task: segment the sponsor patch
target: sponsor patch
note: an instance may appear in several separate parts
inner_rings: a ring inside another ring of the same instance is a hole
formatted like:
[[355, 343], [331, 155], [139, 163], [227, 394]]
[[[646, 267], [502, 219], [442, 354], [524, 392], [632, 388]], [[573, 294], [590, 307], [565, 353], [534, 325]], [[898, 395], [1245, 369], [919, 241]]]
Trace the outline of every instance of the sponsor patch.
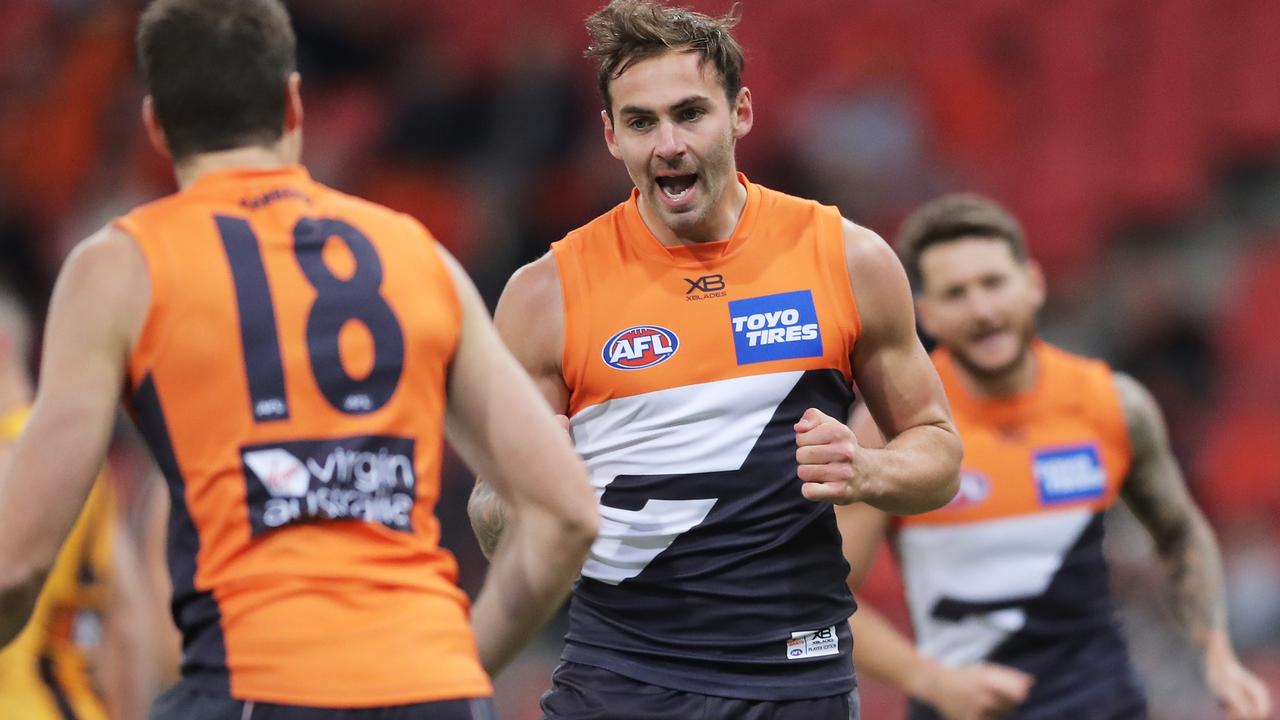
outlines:
[[635, 370], [650, 367], [664, 362], [674, 356], [679, 347], [679, 340], [675, 333], [665, 328], [652, 325], [630, 327], [615, 334], [605, 343], [602, 352], [602, 360], [611, 367], [622, 370]]
[[1098, 498], [1104, 494], [1106, 485], [1106, 475], [1101, 463], [1096, 445], [1088, 444], [1036, 452], [1033, 457], [1033, 471], [1042, 505], [1047, 504]]
[[812, 295], [809, 289], [734, 301], [728, 303], [738, 365], [777, 360], [823, 356], [823, 344]]
[[413, 464], [414, 440], [406, 438], [383, 436], [358, 436], [338, 439], [292, 441], [241, 448], [252, 536], [256, 536], [294, 523], [324, 520], [355, 520], [379, 523], [395, 531], [412, 532], [411, 516], [416, 497], [416, 478]]
[[956, 510], [971, 507], [984, 501], [989, 497], [991, 489], [990, 480], [982, 473], [970, 470], [961, 470], [959, 488], [956, 495], [943, 509]]
[[793, 632], [791, 639], [787, 641], [786, 657], [790, 660], [835, 655], [839, 653], [838, 640], [835, 626], [819, 630]]

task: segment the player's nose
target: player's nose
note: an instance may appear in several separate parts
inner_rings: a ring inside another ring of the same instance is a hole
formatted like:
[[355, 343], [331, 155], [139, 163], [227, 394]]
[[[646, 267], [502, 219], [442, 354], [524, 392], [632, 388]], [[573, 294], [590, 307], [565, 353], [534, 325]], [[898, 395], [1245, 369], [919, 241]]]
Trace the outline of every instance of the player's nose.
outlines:
[[685, 153], [685, 143], [673, 124], [668, 122], [660, 122], [657, 129], [655, 152], [659, 158], [669, 162], [680, 158]]

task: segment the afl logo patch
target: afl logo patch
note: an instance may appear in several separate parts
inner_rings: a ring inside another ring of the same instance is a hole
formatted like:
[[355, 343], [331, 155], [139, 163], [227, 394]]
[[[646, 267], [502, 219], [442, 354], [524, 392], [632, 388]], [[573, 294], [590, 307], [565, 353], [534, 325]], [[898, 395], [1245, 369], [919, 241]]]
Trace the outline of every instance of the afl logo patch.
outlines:
[[662, 363], [674, 356], [679, 346], [679, 340], [675, 333], [665, 328], [649, 325], [629, 327], [613, 335], [605, 344], [602, 351], [602, 359], [608, 366], [622, 370], [633, 370], [646, 368]]

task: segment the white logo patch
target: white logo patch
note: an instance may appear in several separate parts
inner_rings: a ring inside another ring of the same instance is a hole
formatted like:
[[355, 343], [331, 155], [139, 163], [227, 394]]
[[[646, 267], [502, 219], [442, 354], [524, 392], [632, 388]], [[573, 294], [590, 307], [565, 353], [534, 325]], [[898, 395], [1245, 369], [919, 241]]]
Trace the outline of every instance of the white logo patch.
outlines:
[[260, 480], [273, 497], [302, 497], [307, 493], [310, 483], [311, 474], [300, 460], [286, 450], [275, 448], [248, 452], [244, 454], [244, 461]]
[[791, 639], [787, 641], [786, 657], [790, 660], [835, 655], [839, 653], [838, 640], [835, 625], [831, 627], [819, 630], [793, 632]]

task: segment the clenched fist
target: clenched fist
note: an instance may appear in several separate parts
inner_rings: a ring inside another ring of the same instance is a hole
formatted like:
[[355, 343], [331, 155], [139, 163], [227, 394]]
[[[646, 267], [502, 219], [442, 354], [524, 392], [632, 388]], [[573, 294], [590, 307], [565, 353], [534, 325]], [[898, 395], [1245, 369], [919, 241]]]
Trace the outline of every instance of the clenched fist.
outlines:
[[853, 432], [844, 421], [833, 418], [814, 408], [809, 408], [795, 425], [797, 449], [798, 476], [802, 483], [802, 493], [806, 499], [816, 502], [830, 502], [841, 505], [860, 501], [865, 493], [866, 477], [863, 453]]

